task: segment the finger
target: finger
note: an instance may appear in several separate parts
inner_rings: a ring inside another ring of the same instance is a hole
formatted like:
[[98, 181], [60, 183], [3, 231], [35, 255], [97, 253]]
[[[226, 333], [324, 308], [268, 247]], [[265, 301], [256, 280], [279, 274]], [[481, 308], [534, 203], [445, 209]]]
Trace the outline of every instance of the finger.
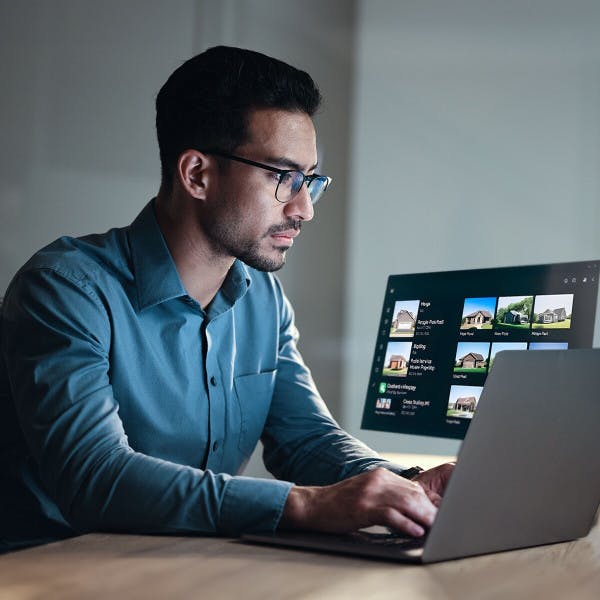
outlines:
[[436, 508], [439, 508], [440, 504], [441, 504], [442, 496], [435, 492], [430, 490], [426, 490], [426, 492], [427, 496], [432, 503]]
[[419, 482], [424, 491], [427, 496], [435, 506], [439, 506], [442, 499], [442, 496], [440, 492], [438, 492], [437, 488], [428, 486], [423, 483]]
[[437, 513], [437, 507], [425, 496], [423, 502], [418, 506], [409, 506], [402, 510], [402, 514], [411, 520], [427, 528], [431, 527]]
[[408, 489], [404, 483], [401, 488], [396, 488], [393, 496], [387, 499], [386, 505], [393, 508], [412, 521], [429, 528], [432, 524], [437, 512], [437, 508], [422, 487], [417, 484], [412, 484]]
[[429, 499], [435, 506], [439, 506], [439, 501], [440, 503], [442, 497], [440, 492], [438, 491], [436, 487], [430, 486], [423, 482], [418, 482], [421, 487], [426, 495]]
[[419, 537], [423, 536], [425, 532], [425, 528], [421, 525], [415, 522], [399, 511], [390, 507], [382, 509], [376, 519], [378, 525], [382, 525], [387, 527], [394, 531], [401, 532], [413, 537]]

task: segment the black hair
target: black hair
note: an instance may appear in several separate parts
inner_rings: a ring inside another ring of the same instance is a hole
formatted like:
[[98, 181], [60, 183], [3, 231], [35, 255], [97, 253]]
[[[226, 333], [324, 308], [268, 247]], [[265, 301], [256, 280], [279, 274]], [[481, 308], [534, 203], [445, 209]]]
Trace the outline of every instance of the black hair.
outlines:
[[251, 50], [222, 46], [217, 46], [209, 49], [185, 62], [173, 72], [159, 92], [156, 99], [156, 124], [162, 172], [162, 183], [168, 190], [171, 186], [177, 161], [182, 152], [190, 148], [205, 151], [231, 152], [247, 140], [247, 116], [252, 109], [271, 108], [303, 112], [312, 117], [320, 105], [322, 95], [310, 75], [279, 60]]

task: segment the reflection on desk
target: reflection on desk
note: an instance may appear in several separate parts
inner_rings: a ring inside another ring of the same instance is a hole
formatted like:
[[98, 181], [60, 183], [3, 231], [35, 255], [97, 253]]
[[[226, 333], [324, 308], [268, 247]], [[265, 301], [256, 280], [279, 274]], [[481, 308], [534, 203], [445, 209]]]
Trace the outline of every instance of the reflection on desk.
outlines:
[[586, 538], [573, 542], [483, 556], [424, 566], [409, 566], [357, 558], [247, 545], [237, 540], [217, 538], [148, 536], [108, 534], [91, 534], [44, 546], [0, 556], [0, 600], [18, 600], [43, 598], [47, 600], [75, 600], [113, 597], [133, 599], [164, 598], [226, 598], [263, 599], [310, 598], [327, 599], [365, 598], [490, 599], [525, 598], [597, 600], [600, 587], [600, 528], [597, 524]]

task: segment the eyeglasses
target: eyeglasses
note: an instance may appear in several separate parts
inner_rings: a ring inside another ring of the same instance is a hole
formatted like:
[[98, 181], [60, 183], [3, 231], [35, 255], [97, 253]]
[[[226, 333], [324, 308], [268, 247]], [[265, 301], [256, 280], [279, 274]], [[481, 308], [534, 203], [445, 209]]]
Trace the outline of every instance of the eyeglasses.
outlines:
[[305, 182], [306, 183], [312, 205], [316, 204], [328, 187], [332, 180], [331, 177], [318, 174], [306, 175], [302, 172], [298, 170], [288, 170], [276, 168], [265, 164], [225, 153], [216, 152], [206, 152], [209, 154], [261, 168], [278, 174], [279, 175], [275, 192], [275, 197], [279, 202], [284, 203], [289, 202], [300, 190]]

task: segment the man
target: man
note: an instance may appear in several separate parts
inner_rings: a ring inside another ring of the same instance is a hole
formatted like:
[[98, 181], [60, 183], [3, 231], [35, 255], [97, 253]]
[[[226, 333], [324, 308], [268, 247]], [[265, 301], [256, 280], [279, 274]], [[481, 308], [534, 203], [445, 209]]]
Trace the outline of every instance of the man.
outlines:
[[[0, 481], [2, 485], [1, 538], [6, 548], [57, 539], [89, 530], [234, 534], [282, 527], [345, 532], [379, 523], [419, 537], [430, 526], [451, 469], [448, 465], [420, 474], [388, 463], [338, 427], [327, 410], [296, 347], [297, 337], [292, 310], [273, 272], [281, 267], [303, 223], [313, 218], [313, 206], [329, 184], [330, 178], [317, 174], [316, 134], [311, 118], [321, 102], [319, 92], [309, 75], [277, 60], [246, 50], [217, 46], [186, 62], [172, 74], [157, 96], [157, 128], [162, 170], [161, 190], [129, 227], [77, 239], [63, 237], [36, 254], [17, 274], [7, 290], [2, 315]], [[264, 443], [264, 463], [279, 480], [252, 479], [239, 475], [260, 437]]]

